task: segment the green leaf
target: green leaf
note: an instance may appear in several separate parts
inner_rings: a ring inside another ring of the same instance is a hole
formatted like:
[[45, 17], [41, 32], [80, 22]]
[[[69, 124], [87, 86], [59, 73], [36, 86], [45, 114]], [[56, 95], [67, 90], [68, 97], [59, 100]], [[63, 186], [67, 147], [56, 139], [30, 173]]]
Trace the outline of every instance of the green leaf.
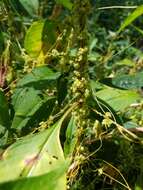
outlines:
[[4, 152], [2, 156], [2, 160], [0, 160], [0, 182], [11, 181], [9, 180], [14, 180], [21, 177], [28, 177], [40, 175], [50, 172], [59, 168], [63, 163], [65, 161], [62, 148], [61, 146], [59, 137], [62, 120], [59, 121], [59, 122], [55, 124], [50, 128], [39, 133], [40, 134], [29, 135], [20, 139], [12, 145]]
[[51, 22], [53, 21], [45, 20], [38, 20], [40, 21], [33, 22], [33, 23], [27, 31], [24, 42], [24, 46], [28, 54], [33, 58], [41, 57], [40, 58], [42, 59], [44, 55], [43, 55], [45, 50], [46, 52], [48, 48], [54, 43], [56, 39], [55, 28], [55, 23]]
[[67, 163], [63, 163], [59, 168], [52, 171], [44, 175], [43, 175], [36, 177], [26, 178], [19, 180], [14, 181], [5, 183], [0, 185], [0, 190], [35, 190], [60, 190], [66, 190], [66, 177], [65, 175], [68, 165]]
[[42, 50], [42, 34], [45, 21], [43, 20], [38, 21], [34, 22], [28, 30], [25, 37], [24, 46], [26, 50], [31, 57], [38, 57], [40, 53]]
[[71, 10], [73, 5], [70, 1], [71, 0], [56, 0], [57, 3], [62, 5], [70, 10]]
[[[18, 82], [16, 91], [14, 93], [12, 97], [12, 103], [14, 107], [15, 113], [14, 118], [12, 124], [12, 128], [16, 128], [20, 130], [27, 125], [31, 121], [36, 120], [40, 121], [40, 119], [43, 115], [43, 119], [46, 116], [48, 117], [52, 109], [52, 106], [54, 102], [55, 98], [55, 97], [52, 96], [48, 97], [47, 95], [45, 96], [42, 95], [42, 91], [41, 90], [49, 88], [53, 88], [53, 86], [60, 75], [60, 73], [58, 72], [54, 72], [49, 68], [46, 66], [41, 66], [32, 70], [32, 72], [26, 75]], [[42, 106], [48, 107], [46, 114], [44, 113], [42, 114], [42, 109], [45, 112], [45, 108]], [[41, 113], [42, 115], [39, 117], [37, 113]], [[33, 118], [36, 113], [37, 115], [36, 119]]]
[[112, 79], [112, 84], [116, 86], [117, 87], [123, 88], [126, 89], [138, 89], [142, 87], [143, 85], [143, 72], [139, 72], [139, 73], [132, 75], [120, 75]]
[[75, 146], [77, 142], [77, 125], [76, 125], [74, 117], [72, 117], [68, 125], [66, 132], [66, 140], [64, 146], [64, 153], [65, 157], [70, 156], [71, 156], [74, 150]]
[[58, 79], [60, 75], [60, 72], [54, 72], [49, 68], [46, 66], [41, 66], [34, 68], [31, 73], [26, 74], [21, 80], [20, 79], [17, 85], [19, 87], [27, 86], [31, 86], [37, 89], [40, 89], [47, 88], [48, 85], [52, 83], [51, 82]]
[[35, 88], [19, 88], [21, 89], [17, 89], [17, 90], [13, 96], [12, 102], [14, 107], [15, 113], [12, 124], [12, 128], [16, 128], [19, 130], [20, 130], [27, 125], [28, 122], [32, 117], [41, 107], [45, 102], [52, 101], [54, 97], [46, 97], [45, 99], [39, 91], [34, 89]]
[[[1, 89], [0, 92], [0, 129], [1, 127], [0, 132], [3, 127], [5, 128], [9, 128], [10, 126], [10, 120], [9, 113], [8, 104], [5, 96], [3, 92], [2, 91]], [[1, 135], [1, 131], [0, 133]]]
[[127, 90], [121, 90], [113, 88], [110, 88], [109, 86], [109, 88], [101, 90], [96, 93], [96, 96], [101, 99], [102, 99], [110, 105], [114, 110], [119, 111], [124, 111], [125, 108], [129, 106], [133, 103], [137, 102], [141, 97], [140, 96], [137, 92], [132, 90], [133, 91]]
[[123, 30], [129, 25], [137, 18], [143, 14], [143, 5], [142, 5], [138, 7], [137, 8], [134, 12], [129, 15], [121, 25], [121, 26], [117, 32], [119, 33]]
[[31, 16], [37, 15], [39, 6], [39, 1], [37, 0], [19, 0], [19, 1], [25, 9], [29, 14]]

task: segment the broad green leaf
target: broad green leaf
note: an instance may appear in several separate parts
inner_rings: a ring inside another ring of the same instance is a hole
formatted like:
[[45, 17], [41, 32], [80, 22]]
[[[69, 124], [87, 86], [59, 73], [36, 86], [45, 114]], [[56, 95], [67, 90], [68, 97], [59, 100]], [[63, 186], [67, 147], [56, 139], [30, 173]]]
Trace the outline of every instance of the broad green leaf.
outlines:
[[66, 140], [64, 146], [64, 153], [65, 157], [70, 156], [71, 156], [74, 150], [75, 146], [77, 142], [77, 125], [76, 125], [74, 117], [72, 117], [68, 125], [66, 132]]
[[35, 58], [39, 56], [42, 50], [42, 35], [45, 21], [43, 20], [38, 21], [34, 22], [28, 30], [25, 37], [24, 46], [26, 50], [31, 57], [35, 57]]
[[56, 0], [57, 3], [62, 5], [70, 10], [72, 9], [72, 5], [73, 5], [70, 0]]
[[53, 81], [58, 79], [60, 75], [60, 73], [58, 72], [54, 72], [49, 68], [46, 66], [40, 66], [35, 68], [34, 68], [31, 73], [29, 73], [22, 78], [18, 83], [17, 86], [20, 87], [27, 86], [31, 86], [37, 89], [37, 88], [40, 89], [47, 88], [48, 85]]
[[[44, 113], [41, 115], [45, 115], [47, 118], [50, 112], [50, 108], [52, 111], [52, 106], [54, 102], [55, 98], [56, 97], [50, 96], [52, 97], [44, 96], [43, 96], [40, 90], [41, 90], [53, 87], [52, 85], [56, 83], [56, 79], [60, 76], [60, 72], [54, 72], [49, 68], [46, 66], [41, 66], [32, 70], [32, 72], [26, 75], [18, 82], [17, 87], [18, 87], [14, 93], [12, 97], [12, 103], [14, 107], [15, 113], [14, 119], [13, 120], [12, 127], [15, 128], [21, 129], [27, 125], [29, 121], [35, 120], [33, 116], [37, 113], [42, 113], [43, 109], [45, 113], [45, 108], [42, 106], [44, 105], [49, 108], [48, 110], [47, 108], [46, 115]], [[36, 119], [43, 117], [37, 115]], [[42, 108], [41, 112], [38, 111]]]
[[[21, 130], [24, 126], [25, 127], [28, 122], [32, 117], [41, 107], [45, 102], [52, 101], [54, 97], [43, 97], [38, 90], [36, 90], [33, 88], [19, 88], [21, 89], [17, 89], [17, 90], [13, 96], [13, 98], [12, 100], [15, 112], [15, 113], [12, 124], [12, 128], [17, 128], [17, 130]], [[35, 119], [37, 119], [36, 117]]]
[[25, 178], [18, 180], [5, 183], [1, 184], [0, 186], [0, 190], [66, 190], [66, 178], [65, 174], [69, 164], [64, 162], [59, 168], [52, 171], [44, 175], [39, 176], [35, 177]]
[[109, 86], [109, 88], [101, 90], [96, 93], [96, 96], [101, 99], [102, 99], [110, 105], [114, 110], [119, 111], [124, 111], [125, 108], [129, 106], [133, 103], [137, 102], [141, 97], [140, 97], [139, 93], [136, 93], [138, 92], [131, 90], [133, 91], [127, 90], [122, 90], [111, 88]]
[[129, 25], [137, 18], [143, 14], [143, 5], [142, 5], [138, 7], [137, 8], [134, 12], [129, 15], [121, 25], [121, 26], [117, 32], [119, 33], [123, 30]]
[[39, 0], [19, 0], [19, 1], [25, 9], [29, 14], [29, 15], [33, 16], [37, 15], [39, 6]]
[[139, 73], [132, 75], [120, 75], [112, 79], [112, 84], [118, 87], [126, 89], [138, 89], [142, 87], [143, 85], [143, 72], [139, 72]]
[[0, 160], [0, 182], [11, 181], [9, 180], [14, 180], [21, 177], [28, 177], [40, 175], [50, 172], [60, 167], [63, 163], [65, 161], [62, 148], [60, 142], [59, 135], [62, 122], [60, 121], [52, 126], [52, 127], [37, 134], [27, 136], [22, 138], [13, 144], [8, 148], [6, 150], [3, 154], [2, 156], [2, 160]]
[[39, 60], [42, 59], [40, 60], [44, 59], [44, 51], [48, 51], [46, 50], [55, 42], [56, 38], [55, 29], [55, 25], [52, 21], [46, 20], [40, 20], [33, 22], [33, 23], [28, 30], [26, 34], [24, 42], [24, 46], [28, 54], [33, 58], [38, 58], [39, 56]]
[[1, 130], [3, 127], [8, 128], [10, 127], [10, 120], [9, 115], [8, 104], [5, 96], [3, 92], [2, 91], [1, 89], [0, 91], [0, 133], [1, 135]]

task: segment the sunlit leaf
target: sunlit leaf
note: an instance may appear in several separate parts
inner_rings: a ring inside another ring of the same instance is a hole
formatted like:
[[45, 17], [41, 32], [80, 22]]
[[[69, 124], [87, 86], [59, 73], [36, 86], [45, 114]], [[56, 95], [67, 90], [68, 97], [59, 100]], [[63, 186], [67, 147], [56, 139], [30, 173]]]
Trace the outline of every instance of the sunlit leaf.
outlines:
[[108, 103], [114, 110], [119, 111], [124, 111], [125, 108], [129, 106], [133, 103], [135, 103], [141, 98], [139, 94], [140, 93], [136, 93], [138, 92], [131, 90], [133, 91], [127, 90], [121, 90], [108, 87], [109, 88], [101, 90], [96, 93], [96, 96]]
[[134, 12], [129, 15], [121, 25], [121, 26], [118, 31], [119, 34], [122, 30], [123, 30], [129, 25], [137, 18], [143, 14], [143, 5], [142, 5], [138, 7], [137, 8]]
[[52, 21], [44, 20], [34, 21], [33, 23], [28, 30], [25, 37], [24, 46], [27, 52], [31, 57], [35, 58], [39, 57], [39, 59], [42, 59], [44, 55], [44, 49], [46, 49], [46, 50], [54, 43], [56, 38], [55, 33], [55, 25]]
[[0, 182], [2, 182], [16, 179], [22, 177], [26, 177], [41, 175], [52, 171], [60, 167], [63, 163], [65, 159], [64, 158], [63, 151], [60, 142], [59, 135], [62, 122], [60, 120], [59, 122], [55, 124], [50, 128], [38, 134], [30, 135], [27, 136], [22, 138], [16, 142], [7, 149], [6, 150], [2, 156], [2, 158], [0, 161]]
[[18, 180], [5, 183], [1, 184], [0, 185], [0, 190], [35, 190], [57, 190], [61, 189], [62, 190], [66, 190], [66, 178], [65, 174], [68, 166], [68, 163], [64, 163], [63, 161], [63, 163], [59, 168], [52, 171], [44, 175], [39, 176], [35, 177], [25, 178]]
[[25, 37], [24, 46], [26, 50], [31, 57], [38, 57], [38, 56], [40, 53], [42, 49], [42, 35], [44, 24], [45, 21], [43, 20], [39, 21], [34, 22], [28, 30]]

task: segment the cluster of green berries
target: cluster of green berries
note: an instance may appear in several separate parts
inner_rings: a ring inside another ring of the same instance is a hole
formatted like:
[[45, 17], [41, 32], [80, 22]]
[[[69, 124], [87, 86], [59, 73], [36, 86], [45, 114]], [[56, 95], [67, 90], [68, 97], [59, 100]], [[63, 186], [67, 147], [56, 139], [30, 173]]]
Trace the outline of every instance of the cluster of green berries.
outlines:
[[73, 66], [74, 71], [73, 72], [73, 83], [71, 87], [71, 91], [73, 96], [75, 97], [77, 102], [78, 102], [78, 107], [73, 112], [74, 117], [76, 121], [76, 123], [78, 127], [79, 133], [81, 134], [83, 130], [84, 129], [88, 126], [88, 122], [89, 123], [87, 118], [88, 114], [88, 108], [86, 104], [86, 100], [90, 94], [90, 91], [88, 87], [88, 79], [85, 74], [86, 72], [86, 64], [84, 64], [86, 61], [87, 48], [86, 47], [84, 48], [79, 48], [76, 56], [74, 62], [73, 60], [70, 62]]
[[71, 88], [72, 92], [75, 96], [79, 96], [80, 95], [84, 97], [88, 97], [89, 95], [89, 90], [85, 87], [87, 86], [87, 82], [85, 78], [84, 77], [80, 78], [82, 79], [74, 77], [74, 81], [72, 87]]
[[71, 88], [72, 92], [75, 96], [81, 95], [84, 99], [84, 97], [87, 98], [89, 96], [90, 92], [89, 93], [87, 78], [86, 79], [84, 72], [85, 74], [85, 68], [84, 61], [86, 61], [84, 57], [86, 56], [88, 50], [85, 46], [85, 48], [79, 48], [77, 54], [77, 55], [74, 62], [72, 61], [71, 60], [71, 64], [73, 64], [74, 70], [73, 74], [74, 74], [73, 80], [74, 80], [73, 84]]

